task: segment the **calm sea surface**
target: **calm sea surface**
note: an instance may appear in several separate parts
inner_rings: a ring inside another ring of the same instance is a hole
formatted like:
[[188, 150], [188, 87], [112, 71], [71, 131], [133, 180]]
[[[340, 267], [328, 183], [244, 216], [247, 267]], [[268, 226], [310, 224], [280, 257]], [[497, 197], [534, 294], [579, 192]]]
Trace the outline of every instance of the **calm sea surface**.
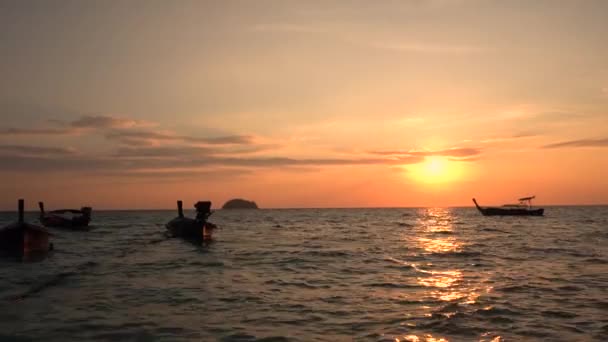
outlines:
[[[216, 241], [204, 247], [180, 240], [163, 238], [164, 224], [177, 214], [173, 211], [94, 212], [91, 232], [52, 231], [55, 250], [42, 262], [18, 262], [6, 258], [0, 259], [0, 340], [82, 341], [87, 340], [168, 341], [598, 341], [608, 340], [608, 207], [546, 207], [546, 217], [520, 217], [486, 218], [473, 209], [357, 209], [217, 211], [211, 220], [223, 228], [215, 233]], [[0, 226], [15, 220], [15, 213], [1, 213]], [[30, 222], [36, 222], [35, 213], [29, 213]]]

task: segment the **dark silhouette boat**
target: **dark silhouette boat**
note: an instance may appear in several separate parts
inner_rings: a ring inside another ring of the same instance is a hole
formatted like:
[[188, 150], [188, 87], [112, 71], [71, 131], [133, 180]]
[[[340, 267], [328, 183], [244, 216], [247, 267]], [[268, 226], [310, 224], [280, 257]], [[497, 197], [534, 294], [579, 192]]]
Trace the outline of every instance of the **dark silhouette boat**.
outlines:
[[18, 221], [1, 228], [0, 229], [0, 251], [8, 254], [22, 256], [29, 256], [35, 254], [44, 254], [52, 249], [52, 245], [49, 241], [50, 234], [46, 228], [24, 222], [24, 199], [18, 200]]
[[194, 206], [196, 210], [196, 218], [188, 218], [183, 215], [182, 201], [177, 201], [178, 211], [178, 216], [166, 224], [166, 228], [168, 231], [168, 235], [172, 237], [178, 237], [199, 242], [207, 241], [211, 241], [212, 239], [213, 230], [217, 228], [215, 224], [208, 222], [208, 218], [214, 213], [210, 209], [212, 205], [210, 201], [199, 201]]
[[507, 204], [500, 207], [480, 207], [477, 202], [475, 198], [473, 198], [473, 202], [482, 215], [487, 216], [543, 216], [544, 212], [543, 208], [532, 209], [531, 200], [535, 198], [535, 196], [530, 197], [526, 197], [520, 198], [518, 204]]
[[83, 207], [79, 210], [73, 209], [62, 209], [45, 212], [43, 202], [39, 202], [40, 214], [40, 222], [46, 227], [55, 227], [75, 229], [87, 229], [91, 219], [92, 211], [92, 207]]

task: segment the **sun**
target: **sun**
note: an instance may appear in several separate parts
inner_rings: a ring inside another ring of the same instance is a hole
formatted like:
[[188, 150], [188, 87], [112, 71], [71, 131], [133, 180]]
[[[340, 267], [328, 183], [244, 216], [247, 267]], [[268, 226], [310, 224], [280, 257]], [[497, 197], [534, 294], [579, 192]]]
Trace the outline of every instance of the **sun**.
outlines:
[[457, 162], [451, 161], [444, 157], [436, 156], [430, 156], [432, 157], [427, 157], [423, 163], [412, 165], [408, 168], [410, 176], [418, 182], [432, 184], [452, 182], [461, 178], [463, 171], [462, 167]]

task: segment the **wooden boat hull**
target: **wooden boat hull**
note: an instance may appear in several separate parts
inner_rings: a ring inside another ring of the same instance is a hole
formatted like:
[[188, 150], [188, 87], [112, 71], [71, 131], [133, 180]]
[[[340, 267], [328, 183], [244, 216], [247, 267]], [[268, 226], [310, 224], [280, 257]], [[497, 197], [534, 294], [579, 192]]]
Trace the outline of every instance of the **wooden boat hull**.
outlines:
[[184, 217], [177, 217], [166, 224], [166, 228], [170, 236], [177, 237], [199, 241], [208, 241], [212, 240], [212, 230], [216, 227], [211, 222], [203, 223], [195, 219]]
[[49, 233], [43, 228], [25, 223], [16, 223], [0, 229], [0, 250], [10, 254], [23, 255], [27, 255], [35, 253], [46, 253], [51, 249], [51, 245], [49, 241]]
[[473, 199], [474, 204], [481, 214], [485, 216], [544, 216], [544, 209], [542, 208], [537, 209], [519, 208], [510, 208], [488, 207], [483, 207], [479, 206], [475, 199]]
[[544, 216], [544, 209], [535, 209], [531, 210], [525, 209], [508, 209], [488, 207], [486, 208], [482, 208], [478, 210], [485, 216]]
[[50, 214], [46, 214], [40, 217], [40, 222], [46, 227], [66, 228], [77, 229], [87, 229], [90, 222], [90, 217], [80, 216], [74, 217], [70, 219], [63, 217], [55, 215]]

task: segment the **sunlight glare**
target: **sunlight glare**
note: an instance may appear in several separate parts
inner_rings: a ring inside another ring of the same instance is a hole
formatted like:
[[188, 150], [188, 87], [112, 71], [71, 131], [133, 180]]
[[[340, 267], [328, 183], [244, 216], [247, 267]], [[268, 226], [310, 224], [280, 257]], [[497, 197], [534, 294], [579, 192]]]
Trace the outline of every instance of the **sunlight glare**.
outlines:
[[427, 157], [423, 163], [410, 166], [408, 169], [412, 178], [418, 182], [430, 184], [445, 183], [455, 181], [461, 178], [463, 173], [463, 168], [462, 163], [451, 161], [444, 157], [436, 156]]

